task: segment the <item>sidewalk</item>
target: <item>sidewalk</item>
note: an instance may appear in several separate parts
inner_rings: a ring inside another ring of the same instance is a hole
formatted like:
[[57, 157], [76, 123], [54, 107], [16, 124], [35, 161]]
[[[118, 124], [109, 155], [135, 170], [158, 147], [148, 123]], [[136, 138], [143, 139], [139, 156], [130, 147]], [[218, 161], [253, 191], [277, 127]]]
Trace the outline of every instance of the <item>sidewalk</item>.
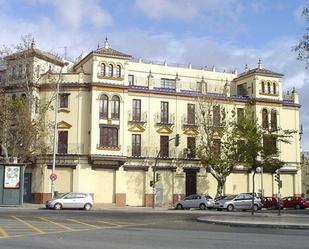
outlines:
[[272, 214], [268, 213], [256, 213], [252, 216], [253, 215], [247, 213], [245, 214], [234, 214], [228, 213], [230, 214], [209, 214], [211, 215], [201, 217], [197, 219], [199, 222], [203, 222], [215, 224], [227, 225], [234, 226], [257, 227], [273, 228], [296, 229], [309, 229], [309, 215], [282, 214], [281, 217], [273, 213]]

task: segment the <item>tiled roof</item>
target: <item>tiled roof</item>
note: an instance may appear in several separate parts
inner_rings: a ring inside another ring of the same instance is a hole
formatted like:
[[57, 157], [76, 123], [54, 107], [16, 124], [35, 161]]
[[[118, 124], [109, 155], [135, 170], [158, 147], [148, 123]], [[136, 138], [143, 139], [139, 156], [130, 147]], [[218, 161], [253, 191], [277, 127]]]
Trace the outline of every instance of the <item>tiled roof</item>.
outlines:
[[115, 57], [122, 57], [129, 58], [132, 56], [118, 51], [111, 48], [107, 48], [103, 47], [104, 48], [98, 48], [97, 50], [93, 51], [94, 53], [99, 54]]
[[63, 67], [64, 63], [62, 59], [62, 58], [47, 52], [34, 48], [30, 48], [30, 49], [12, 54], [6, 57], [5, 59], [10, 60], [26, 57], [31, 56], [35, 56], [39, 58], [44, 59], [48, 61], [52, 62]]
[[284, 75], [280, 73], [274, 72], [270, 70], [264, 68], [260, 68], [258, 67], [247, 71], [240, 74], [239, 74], [237, 78], [252, 74], [256, 74], [269, 75], [274, 76], [283, 77]]

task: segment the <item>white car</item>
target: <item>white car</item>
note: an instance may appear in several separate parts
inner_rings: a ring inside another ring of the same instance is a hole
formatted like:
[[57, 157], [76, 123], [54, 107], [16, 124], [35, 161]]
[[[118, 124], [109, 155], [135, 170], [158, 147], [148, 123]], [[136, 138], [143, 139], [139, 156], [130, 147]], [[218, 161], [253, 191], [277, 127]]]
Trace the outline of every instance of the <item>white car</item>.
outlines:
[[46, 202], [46, 208], [51, 208], [57, 210], [59, 210], [65, 208], [73, 208], [89, 210], [93, 207], [93, 200], [90, 194], [88, 193], [84, 193], [71, 192], [63, 194], [59, 197], [50, 200]]
[[203, 210], [207, 208], [213, 208], [214, 206], [214, 202], [213, 198], [207, 195], [198, 194], [194, 194], [186, 197], [182, 200], [176, 203], [176, 209], [184, 209], [195, 208], [199, 208]]

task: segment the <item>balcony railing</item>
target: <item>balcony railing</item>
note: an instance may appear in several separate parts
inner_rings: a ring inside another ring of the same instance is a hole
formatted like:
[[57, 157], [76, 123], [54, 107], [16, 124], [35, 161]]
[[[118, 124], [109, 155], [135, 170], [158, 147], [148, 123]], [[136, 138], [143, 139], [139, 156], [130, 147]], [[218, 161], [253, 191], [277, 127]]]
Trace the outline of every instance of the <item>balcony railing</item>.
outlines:
[[156, 124], [161, 125], [173, 125], [175, 122], [175, 115], [173, 114], [169, 114], [168, 117], [161, 117], [160, 113], [156, 113], [154, 117], [155, 117], [155, 120], [154, 120]]
[[141, 123], [143, 124], [147, 122], [147, 112], [142, 112], [140, 116], [136, 115], [133, 115], [133, 113], [130, 109], [130, 111], [128, 111], [128, 122], [131, 123]]

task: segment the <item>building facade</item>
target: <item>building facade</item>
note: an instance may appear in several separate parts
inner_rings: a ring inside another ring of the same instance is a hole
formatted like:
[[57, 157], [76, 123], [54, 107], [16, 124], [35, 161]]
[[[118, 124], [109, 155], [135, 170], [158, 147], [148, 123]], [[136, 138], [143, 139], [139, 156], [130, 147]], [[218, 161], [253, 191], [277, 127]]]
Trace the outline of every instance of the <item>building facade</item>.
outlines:
[[[299, 108], [298, 95], [295, 90], [284, 96], [282, 89], [282, 75], [263, 68], [261, 63], [254, 69], [245, 69], [244, 73], [218, 71], [214, 68], [196, 68], [191, 65], [183, 66], [152, 62], [134, 58], [111, 48], [106, 40], [103, 46], [85, 56], [81, 55], [77, 60], [66, 65], [62, 59], [35, 48], [35, 43], [27, 52], [27, 61], [26, 65], [30, 64], [30, 72], [37, 83], [33, 85], [37, 98], [43, 102], [55, 93], [56, 79], [61, 76], [57, 117], [58, 148], [56, 160], [56, 170], [57, 178], [55, 185], [57, 192], [81, 191], [92, 193], [96, 203], [113, 203], [117, 205], [152, 206], [153, 190], [149, 182], [153, 180], [153, 169], [158, 154], [159, 159], [156, 165], [157, 177], [155, 203], [160, 206], [170, 205], [183, 196], [195, 193], [206, 193], [214, 197], [216, 190], [216, 181], [206, 169], [202, 167], [193, 149], [198, 142], [199, 128], [196, 118], [197, 108], [197, 97], [202, 94], [215, 98], [221, 108], [236, 108], [240, 114], [249, 102], [258, 121], [265, 128], [277, 128], [299, 130]], [[279, 170], [283, 181], [282, 196], [301, 194], [300, 148], [299, 134], [295, 133], [290, 144], [277, 143], [280, 153], [280, 159], [285, 161], [285, 166]], [[41, 203], [50, 198], [51, 184], [50, 177], [52, 165], [52, 155], [40, 156], [33, 165], [27, 167], [26, 172], [31, 178], [32, 203]], [[8, 56], [6, 69], [1, 71], [1, 84], [9, 95], [23, 94], [16, 86], [16, 81], [22, 81], [22, 63], [19, 56]], [[250, 169], [239, 167], [228, 177], [224, 190], [225, 195], [252, 190], [252, 174]], [[271, 196], [277, 193], [277, 186], [271, 173], [256, 174], [256, 189], [263, 192], [265, 196]], [[173, 140], [176, 134], [180, 134], [180, 145], [176, 147]], [[54, 110], [48, 114], [48, 119], [54, 120]]]

